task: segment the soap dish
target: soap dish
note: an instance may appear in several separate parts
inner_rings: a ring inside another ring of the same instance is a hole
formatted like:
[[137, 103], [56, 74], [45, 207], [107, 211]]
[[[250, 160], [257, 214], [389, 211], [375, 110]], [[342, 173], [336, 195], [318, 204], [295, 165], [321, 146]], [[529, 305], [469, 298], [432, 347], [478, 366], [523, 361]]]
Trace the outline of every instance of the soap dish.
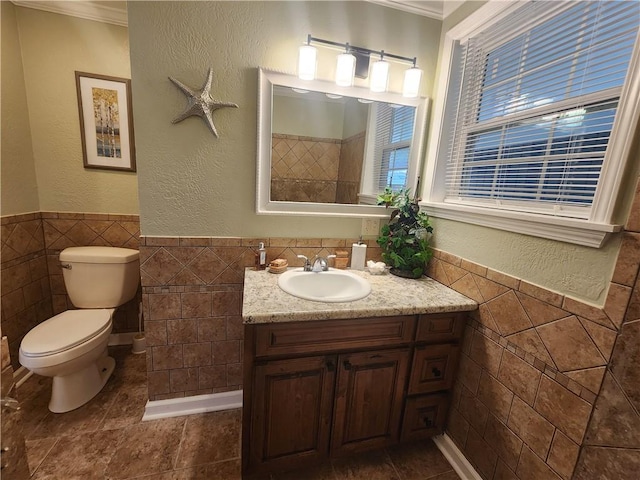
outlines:
[[268, 270], [271, 273], [278, 274], [282, 273], [286, 271], [288, 267], [288, 264], [287, 260], [283, 259], [275, 259], [274, 261], [270, 262]]

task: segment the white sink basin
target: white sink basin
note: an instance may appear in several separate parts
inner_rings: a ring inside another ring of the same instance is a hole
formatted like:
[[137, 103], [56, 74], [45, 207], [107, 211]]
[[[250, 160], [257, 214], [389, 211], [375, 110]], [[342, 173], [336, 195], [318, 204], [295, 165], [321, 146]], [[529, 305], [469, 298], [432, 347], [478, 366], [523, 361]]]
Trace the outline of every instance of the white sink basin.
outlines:
[[349, 302], [365, 298], [371, 291], [371, 286], [365, 279], [348, 271], [332, 269], [321, 272], [305, 272], [301, 267], [281, 274], [278, 279], [278, 286], [287, 293], [300, 298], [314, 301], [331, 303], [340, 302]]

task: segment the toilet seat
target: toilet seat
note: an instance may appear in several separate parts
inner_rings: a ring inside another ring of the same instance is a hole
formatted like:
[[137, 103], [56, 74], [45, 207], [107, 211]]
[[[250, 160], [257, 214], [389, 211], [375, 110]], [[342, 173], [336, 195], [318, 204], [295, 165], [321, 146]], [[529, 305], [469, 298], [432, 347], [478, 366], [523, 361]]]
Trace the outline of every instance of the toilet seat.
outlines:
[[84, 343], [91, 343], [90, 340], [101, 335], [107, 330], [111, 329], [111, 319], [114, 309], [84, 309], [80, 310], [69, 310], [55, 316], [41, 323], [28, 332], [21, 342], [20, 351], [21, 357], [36, 359], [62, 353]]

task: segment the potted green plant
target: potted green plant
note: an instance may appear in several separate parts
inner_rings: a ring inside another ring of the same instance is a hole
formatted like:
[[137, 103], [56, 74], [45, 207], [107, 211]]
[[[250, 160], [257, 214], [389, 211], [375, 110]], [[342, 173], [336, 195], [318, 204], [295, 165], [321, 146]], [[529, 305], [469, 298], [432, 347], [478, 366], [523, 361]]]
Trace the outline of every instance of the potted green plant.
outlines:
[[428, 215], [424, 212], [420, 212], [417, 198], [410, 199], [408, 189], [402, 189], [396, 192], [387, 187], [382, 194], [378, 195], [377, 200], [378, 205], [384, 205], [388, 208], [395, 207], [391, 213], [389, 223], [383, 226], [377, 241], [382, 250], [382, 260], [391, 267], [390, 272], [401, 277], [412, 278], [418, 278], [422, 276], [426, 265], [432, 255], [432, 251], [429, 245], [430, 236], [433, 231]]

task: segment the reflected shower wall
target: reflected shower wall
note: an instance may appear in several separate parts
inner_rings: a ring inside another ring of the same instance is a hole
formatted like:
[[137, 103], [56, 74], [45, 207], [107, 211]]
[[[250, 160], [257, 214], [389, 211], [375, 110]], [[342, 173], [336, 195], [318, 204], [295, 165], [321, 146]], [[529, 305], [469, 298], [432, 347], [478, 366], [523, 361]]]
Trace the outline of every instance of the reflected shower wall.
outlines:
[[364, 144], [365, 132], [363, 131], [344, 140], [293, 135], [272, 134], [271, 189], [271, 201], [284, 201], [326, 203], [357, 203], [357, 194], [359, 190], [364, 154]]

